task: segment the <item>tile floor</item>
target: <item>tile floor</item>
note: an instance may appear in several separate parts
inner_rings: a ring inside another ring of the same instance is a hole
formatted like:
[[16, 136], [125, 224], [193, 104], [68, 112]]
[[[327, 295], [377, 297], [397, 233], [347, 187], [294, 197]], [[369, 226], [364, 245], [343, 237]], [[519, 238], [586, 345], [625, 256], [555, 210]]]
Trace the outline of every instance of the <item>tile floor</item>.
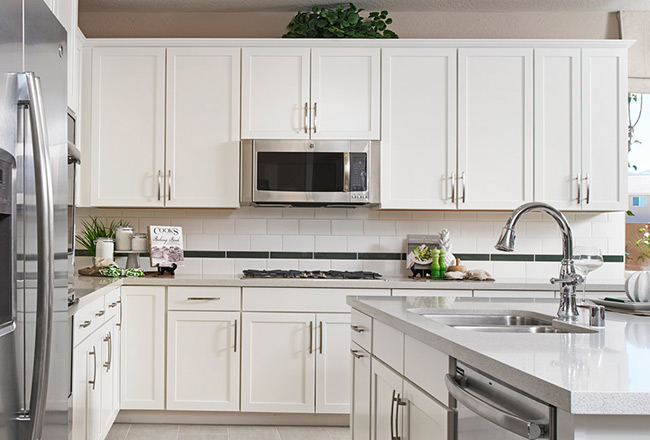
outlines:
[[349, 427], [315, 427], [307, 426], [303, 427], [283, 426], [235, 426], [213, 425], [176, 425], [154, 424], [115, 424], [105, 440], [350, 440]]

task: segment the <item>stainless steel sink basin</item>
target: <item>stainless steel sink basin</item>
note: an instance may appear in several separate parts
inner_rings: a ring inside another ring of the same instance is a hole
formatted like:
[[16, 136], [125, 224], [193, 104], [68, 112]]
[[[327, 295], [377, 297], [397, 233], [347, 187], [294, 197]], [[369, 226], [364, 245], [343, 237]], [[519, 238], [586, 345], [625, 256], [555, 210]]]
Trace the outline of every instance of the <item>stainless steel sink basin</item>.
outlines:
[[492, 312], [480, 313], [462, 310], [448, 310], [442, 313], [440, 309], [421, 309], [413, 308], [408, 311], [457, 329], [475, 332], [508, 333], [593, 333], [594, 331], [587, 328], [566, 323], [554, 322], [552, 317], [545, 318], [519, 312]]

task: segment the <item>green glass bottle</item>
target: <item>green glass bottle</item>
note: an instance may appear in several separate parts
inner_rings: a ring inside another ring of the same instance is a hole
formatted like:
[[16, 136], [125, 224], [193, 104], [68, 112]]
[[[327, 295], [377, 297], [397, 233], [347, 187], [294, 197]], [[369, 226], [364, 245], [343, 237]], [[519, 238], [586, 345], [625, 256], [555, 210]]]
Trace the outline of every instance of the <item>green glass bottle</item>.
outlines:
[[435, 279], [439, 278], [440, 272], [440, 250], [438, 249], [431, 249], [432, 258], [431, 273], [431, 279]]
[[446, 253], [445, 249], [440, 249], [439, 264], [439, 277], [437, 278], [445, 278], [447, 268], [445, 263]]

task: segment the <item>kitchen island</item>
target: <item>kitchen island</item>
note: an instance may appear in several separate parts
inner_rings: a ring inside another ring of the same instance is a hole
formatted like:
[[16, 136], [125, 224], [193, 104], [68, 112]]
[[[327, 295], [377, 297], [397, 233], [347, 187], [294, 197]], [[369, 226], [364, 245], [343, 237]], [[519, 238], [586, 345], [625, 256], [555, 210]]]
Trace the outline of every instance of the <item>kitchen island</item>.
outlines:
[[[453, 374], [457, 361], [470, 366], [557, 409], [558, 439], [619, 439], [648, 438], [650, 431], [650, 381], [648, 371], [650, 360], [650, 318], [607, 312], [605, 328], [591, 329], [584, 325], [586, 312], [581, 315], [581, 333], [530, 334], [477, 332], [454, 328], [411, 311], [426, 309], [430, 313], [458, 310], [532, 315], [552, 319], [556, 315], [558, 304], [556, 300], [525, 302], [512, 301], [497, 303], [482, 301], [477, 298], [429, 297], [374, 298], [370, 297], [348, 297], [348, 303], [353, 309], [352, 325], [359, 318], [372, 338], [371, 344], [357, 346], [358, 350], [372, 358], [373, 369], [381, 372], [387, 369], [403, 378], [403, 392], [406, 396], [406, 384], [413, 384], [425, 390], [449, 416], [454, 405], [441, 385], [447, 372]], [[424, 367], [417, 365], [435, 359], [429, 370], [437, 383], [427, 387], [417, 383], [418, 371]], [[376, 420], [382, 409], [375, 403], [369, 417], [372, 433], [381, 429], [381, 423]], [[371, 388], [375, 396], [381, 394], [380, 379], [373, 370]], [[441, 421], [450, 433], [453, 429], [454, 418]], [[356, 386], [353, 401], [353, 419], [358, 392]], [[353, 328], [353, 349], [358, 338]], [[430, 348], [436, 353], [433, 358], [426, 353]], [[409, 367], [409, 346], [413, 356]]]

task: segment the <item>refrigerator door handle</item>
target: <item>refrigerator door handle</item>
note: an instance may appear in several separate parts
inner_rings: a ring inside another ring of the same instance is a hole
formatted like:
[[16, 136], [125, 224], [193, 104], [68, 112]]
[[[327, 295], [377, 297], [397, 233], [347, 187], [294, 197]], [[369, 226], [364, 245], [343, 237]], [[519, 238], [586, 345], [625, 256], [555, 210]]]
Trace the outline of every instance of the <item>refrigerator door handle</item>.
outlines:
[[45, 414], [51, 353], [53, 292], [54, 287], [53, 218], [53, 189], [46, 122], [40, 78], [32, 72], [26, 72], [18, 75], [18, 84], [19, 106], [28, 108], [32, 139], [36, 190], [37, 220], [37, 247], [38, 251], [37, 268], [38, 272], [37, 283], [37, 302], [34, 362], [29, 409], [24, 419], [29, 421], [29, 439], [34, 440], [41, 439]]

